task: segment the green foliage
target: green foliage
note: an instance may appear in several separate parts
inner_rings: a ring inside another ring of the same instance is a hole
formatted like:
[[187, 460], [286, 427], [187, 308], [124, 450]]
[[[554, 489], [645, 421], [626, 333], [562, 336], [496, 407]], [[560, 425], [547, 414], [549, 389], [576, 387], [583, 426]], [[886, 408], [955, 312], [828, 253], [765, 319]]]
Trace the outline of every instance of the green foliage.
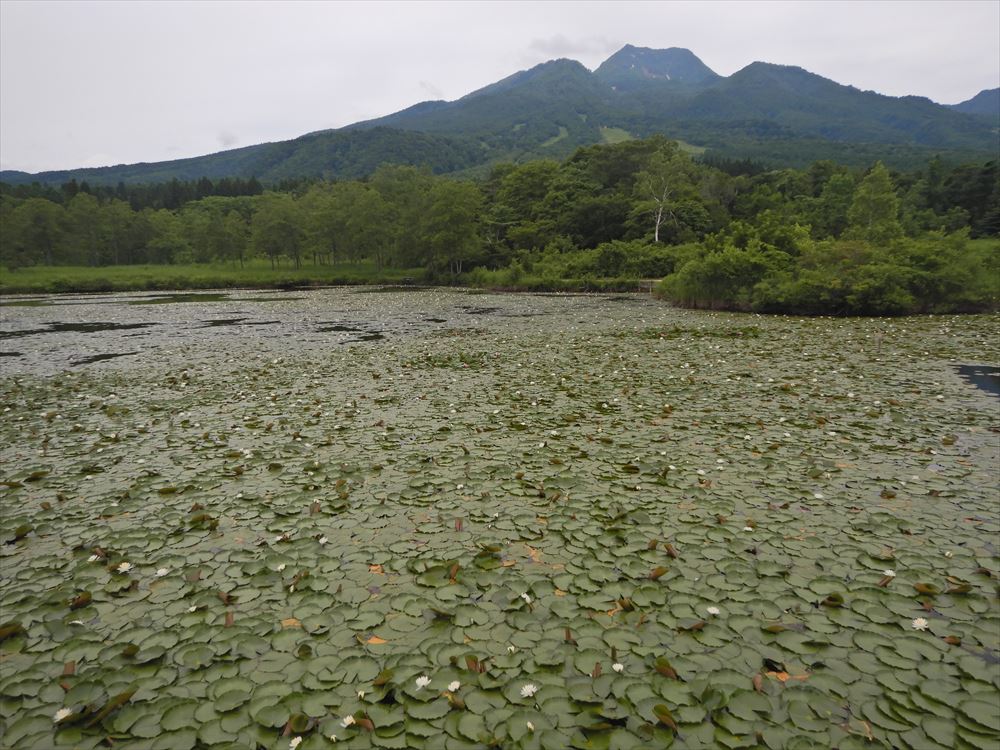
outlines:
[[[699, 307], [818, 314], [899, 314], [919, 311], [988, 309], [996, 305], [996, 243], [976, 243], [969, 238], [1000, 234], [996, 163], [950, 168], [935, 158], [919, 173], [892, 173], [879, 162], [863, 177], [829, 161], [816, 162], [806, 170], [735, 170], [735, 175], [697, 161], [664, 137], [582, 148], [563, 162], [546, 160], [497, 165], [481, 183], [435, 176], [431, 169], [385, 164], [364, 181], [288, 183], [285, 190], [250, 196], [213, 196], [210, 180], [193, 183], [205, 196], [174, 209], [135, 208], [117, 195], [96, 194], [87, 185], [69, 183], [53, 198], [0, 194], [0, 261], [13, 271], [38, 264], [100, 267], [151, 263], [247, 266], [262, 258], [273, 269], [311, 265], [311, 277], [325, 279], [345, 264], [372, 264], [380, 276], [385, 269], [420, 268], [415, 275], [429, 281], [537, 289], [641, 288], [649, 280], [664, 279], [660, 293], [679, 304]], [[101, 274], [85, 284], [118, 283]]]
[[849, 237], [879, 244], [883, 244], [901, 237], [903, 232], [898, 219], [899, 203], [887, 169], [881, 162], [877, 162], [855, 191], [853, 201], [848, 212], [849, 227], [848, 232]]
[[411, 284], [421, 277], [422, 269], [409, 267], [377, 268], [373, 262], [343, 262], [314, 266], [302, 265], [298, 270], [286, 264], [272, 269], [270, 261], [263, 258], [247, 259], [243, 266], [225, 262], [202, 264], [141, 264], [99, 267], [63, 266], [31, 266], [12, 271], [0, 268], [0, 294], [132, 291], [153, 291], [187, 289], [266, 288], [292, 288], [314, 286], [371, 284]]
[[290, 195], [269, 193], [263, 197], [255, 215], [252, 237], [252, 246], [257, 253], [269, 258], [273, 269], [278, 257], [284, 255], [291, 257], [298, 269], [304, 237], [303, 222], [296, 203]]
[[971, 312], [995, 309], [1000, 305], [1000, 241], [967, 241], [967, 231], [948, 236], [936, 235], [920, 240], [903, 240], [884, 248], [861, 241], [826, 241], [805, 249], [795, 260], [761, 252], [757, 246], [743, 251], [728, 245], [720, 252], [703, 253], [663, 280], [658, 293], [680, 305], [812, 315], [898, 315], [925, 312]]

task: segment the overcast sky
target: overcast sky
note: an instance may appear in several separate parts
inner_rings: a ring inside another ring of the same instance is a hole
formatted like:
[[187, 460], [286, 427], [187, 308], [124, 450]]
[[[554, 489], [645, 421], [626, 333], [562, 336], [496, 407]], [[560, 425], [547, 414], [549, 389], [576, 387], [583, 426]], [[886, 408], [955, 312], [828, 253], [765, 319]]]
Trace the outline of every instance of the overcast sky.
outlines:
[[652, 48], [687, 47], [719, 74], [728, 75], [756, 60], [799, 66], [842, 83], [891, 95], [915, 94], [952, 104], [1000, 84], [1000, 3], [995, 0], [950, 1], [738, 2], [354, 2], [230, 2], [0, 0], [0, 168], [31, 171], [174, 159], [291, 137], [387, 114], [426, 99], [454, 99], [516, 71], [558, 57], [574, 58], [592, 69], [626, 43]]

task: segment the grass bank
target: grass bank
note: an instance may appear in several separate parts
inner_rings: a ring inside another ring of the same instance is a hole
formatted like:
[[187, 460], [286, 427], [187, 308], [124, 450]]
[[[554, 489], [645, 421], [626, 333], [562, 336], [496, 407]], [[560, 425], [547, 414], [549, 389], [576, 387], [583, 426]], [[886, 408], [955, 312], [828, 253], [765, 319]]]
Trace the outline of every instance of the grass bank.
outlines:
[[324, 266], [280, 267], [272, 269], [268, 261], [254, 260], [241, 267], [225, 264], [155, 265], [88, 267], [68, 266], [37, 266], [21, 268], [13, 271], [0, 267], [0, 294], [77, 293], [237, 288], [283, 288], [308, 286], [412, 283], [423, 278], [423, 269], [377, 268], [374, 263], [347, 263]]
[[[152, 265], [86, 267], [74, 266], [33, 266], [12, 271], [0, 267], [0, 294], [87, 293], [240, 288], [291, 288], [307, 286], [448, 283], [445, 278], [429, 278], [424, 268], [378, 268], [372, 263], [347, 263], [325, 266], [280, 267], [272, 269], [267, 261], [254, 260], [241, 267], [224, 264]], [[653, 282], [631, 277], [598, 277], [589, 275], [577, 278], [560, 278], [547, 275], [513, 275], [505, 271], [477, 270], [456, 280], [460, 285], [501, 291], [544, 292], [621, 292], [650, 291]]]

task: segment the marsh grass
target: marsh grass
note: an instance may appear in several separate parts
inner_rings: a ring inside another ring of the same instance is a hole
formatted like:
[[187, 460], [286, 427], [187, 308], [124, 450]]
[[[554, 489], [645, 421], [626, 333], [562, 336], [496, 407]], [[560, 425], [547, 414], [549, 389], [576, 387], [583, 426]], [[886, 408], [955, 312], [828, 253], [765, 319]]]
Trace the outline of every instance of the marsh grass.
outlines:
[[0, 268], [0, 294], [33, 293], [152, 291], [172, 289], [277, 288], [312, 286], [415, 283], [423, 277], [423, 269], [389, 268], [378, 269], [373, 262], [368, 262], [272, 269], [267, 260], [252, 260], [242, 267], [224, 264], [147, 265], [90, 267], [72, 266], [37, 266], [21, 268], [16, 271]]

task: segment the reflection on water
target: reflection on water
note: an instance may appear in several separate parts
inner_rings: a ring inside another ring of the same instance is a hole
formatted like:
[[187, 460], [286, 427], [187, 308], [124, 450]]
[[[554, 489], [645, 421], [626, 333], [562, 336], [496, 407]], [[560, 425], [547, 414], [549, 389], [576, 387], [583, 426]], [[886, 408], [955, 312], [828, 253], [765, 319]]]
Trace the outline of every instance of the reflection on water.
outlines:
[[228, 301], [230, 298], [227, 293], [216, 293], [183, 293], [156, 295], [135, 300], [129, 301], [128, 304], [135, 305], [147, 305], [180, 303], [203, 302], [211, 302]]
[[107, 353], [94, 355], [71, 361], [70, 365], [74, 367], [112, 359], [138, 354], [140, 352], [134, 351], [130, 352], [114, 353]]
[[958, 365], [957, 369], [960, 376], [969, 383], [995, 396], [1000, 397], [1000, 367], [992, 367], [985, 365]]
[[47, 323], [47, 328], [12, 330], [14, 331], [0, 331], [0, 339], [19, 338], [38, 334], [63, 332], [76, 333], [94, 333], [108, 331], [113, 331], [146, 328], [156, 324], [154, 323], [122, 323], [104, 322], [82, 323], [57, 323]]
[[210, 320], [200, 321], [204, 324], [203, 327], [210, 328], [238, 326], [257, 326], [280, 325], [281, 321], [274, 320], [264, 321], [252, 321], [245, 317], [231, 318]]

